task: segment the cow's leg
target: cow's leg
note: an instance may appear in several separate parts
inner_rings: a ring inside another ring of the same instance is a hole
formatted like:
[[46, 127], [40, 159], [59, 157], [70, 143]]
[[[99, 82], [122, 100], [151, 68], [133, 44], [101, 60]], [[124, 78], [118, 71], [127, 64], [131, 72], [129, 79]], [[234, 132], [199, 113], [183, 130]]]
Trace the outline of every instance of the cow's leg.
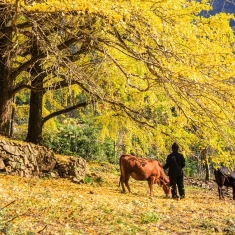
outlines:
[[122, 191], [124, 194], [125, 190], [124, 184], [125, 178], [122, 174], [120, 177], [120, 182], [122, 187]]
[[225, 182], [221, 182], [221, 184], [218, 184], [218, 188], [219, 198], [220, 200], [224, 200], [223, 186], [223, 183]]
[[130, 176], [130, 174], [129, 174], [125, 176], [125, 180], [124, 181], [125, 185], [127, 188], [130, 194], [131, 191], [128, 183]]
[[152, 198], [153, 194], [152, 191], [153, 185], [155, 181], [155, 177], [151, 176], [150, 178], [149, 176], [148, 183], [150, 191], [150, 195]]
[[219, 170], [215, 170], [215, 176], [216, 182], [218, 186], [218, 190], [219, 198], [220, 200], [224, 199], [223, 191], [222, 189], [225, 181], [225, 177], [223, 176]]
[[226, 179], [223, 175], [221, 178], [221, 184], [219, 185], [220, 187], [220, 199], [223, 199], [224, 201], [223, 185], [225, 184]]
[[220, 200], [224, 199], [222, 188], [222, 187], [218, 185], [218, 189], [219, 199], [222, 199]]

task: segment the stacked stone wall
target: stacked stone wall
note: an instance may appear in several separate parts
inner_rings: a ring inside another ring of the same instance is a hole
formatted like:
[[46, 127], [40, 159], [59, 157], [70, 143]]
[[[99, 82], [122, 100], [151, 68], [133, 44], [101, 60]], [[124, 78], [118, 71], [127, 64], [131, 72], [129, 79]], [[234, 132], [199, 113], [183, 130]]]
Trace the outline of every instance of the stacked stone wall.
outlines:
[[11, 140], [5, 139], [0, 139], [0, 171], [4, 172], [7, 174], [24, 176], [25, 177], [39, 176], [51, 173], [52, 176], [57, 177], [55, 176], [66, 178], [73, 178], [74, 181], [79, 182], [83, 182], [85, 177], [86, 162], [83, 158], [77, 157], [68, 156], [58, 157], [53, 151], [42, 146], [36, 145], [30, 143]]

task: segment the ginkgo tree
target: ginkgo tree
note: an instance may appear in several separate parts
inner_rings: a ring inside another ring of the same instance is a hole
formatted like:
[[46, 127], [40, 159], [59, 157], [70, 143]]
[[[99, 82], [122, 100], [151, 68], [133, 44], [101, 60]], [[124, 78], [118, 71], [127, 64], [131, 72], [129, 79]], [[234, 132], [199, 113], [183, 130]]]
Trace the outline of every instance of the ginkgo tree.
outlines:
[[[95, 122], [103, 124], [103, 135], [115, 136], [120, 127], [123, 132], [123, 138], [128, 150], [132, 147], [132, 136], [136, 136], [140, 145], [146, 151], [151, 144], [157, 145], [159, 155], [165, 154], [172, 142], [177, 140], [187, 153], [191, 152], [190, 147], [200, 142], [202, 148], [211, 145], [219, 159], [229, 165], [234, 159], [221, 157], [233, 150], [234, 132], [234, 38], [234, 33], [229, 25], [229, 20], [235, 16], [222, 13], [206, 18], [200, 16], [201, 10], [210, 10], [210, 5], [205, 1], [188, 1], [184, 0], [166, 1], [94, 1], [38, 1], [28, 2], [20, 1], [6, 1], [0, 5], [1, 17], [1, 67], [0, 90], [2, 98], [0, 102], [0, 132], [9, 133], [11, 98], [23, 88], [32, 89], [30, 109], [39, 111], [36, 116], [34, 111], [29, 115], [30, 130], [37, 134], [34, 138], [34, 142], [38, 142], [44, 122], [63, 111], [55, 110], [54, 114], [42, 117], [42, 95], [64, 86], [76, 88], [84, 99], [73, 101], [74, 106], [63, 108], [66, 111], [83, 106], [93, 105], [97, 114]], [[36, 101], [32, 102], [35, 95]]]

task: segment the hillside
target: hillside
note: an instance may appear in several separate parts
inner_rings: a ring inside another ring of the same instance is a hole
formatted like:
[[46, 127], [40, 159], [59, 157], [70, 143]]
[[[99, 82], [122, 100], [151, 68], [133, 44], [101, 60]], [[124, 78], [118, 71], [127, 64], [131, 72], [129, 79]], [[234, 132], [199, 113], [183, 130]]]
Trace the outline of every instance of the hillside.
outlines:
[[23, 234], [32, 235], [36, 234], [55, 235], [74, 235], [86, 235], [90, 234], [97, 235], [104, 235], [111, 234], [120, 235], [165, 234], [169, 235], [198, 234], [235, 234], [235, 204], [227, 196], [225, 201], [218, 200], [216, 189], [212, 190], [193, 187], [187, 183], [186, 188], [186, 197], [184, 200], [176, 201], [165, 197], [161, 188], [154, 186], [154, 196], [151, 200], [148, 195], [148, 188], [146, 182], [139, 182], [131, 180], [130, 185], [133, 193], [129, 194], [122, 194], [118, 188], [119, 176], [119, 171], [118, 166], [102, 164], [88, 163], [87, 170], [86, 184], [75, 184], [65, 179], [31, 178], [23, 178], [16, 176], [12, 176], [0, 175], [0, 200], [0, 234], [18, 235]]

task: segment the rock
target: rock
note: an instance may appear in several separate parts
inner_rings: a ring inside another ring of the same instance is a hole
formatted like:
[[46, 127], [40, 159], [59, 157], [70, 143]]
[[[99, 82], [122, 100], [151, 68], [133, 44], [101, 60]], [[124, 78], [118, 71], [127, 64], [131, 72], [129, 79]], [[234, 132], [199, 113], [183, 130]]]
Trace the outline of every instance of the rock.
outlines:
[[214, 229], [215, 232], [219, 233], [224, 232], [220, 229], [222, 228], [216, 227]]
[[59, 178], [58, 172], [54, 171], [56, 172], [50, 172], [50, 176], [53, 178]]
[[20, 154], [20, 152], [18, 148], [16, 147], [18, 146], [9, 145], [5, 144], [7, 145], [2, 146], [5, 151], [13, 155], [15, 155], [19, 156]]
[[3, 160], [4, 159], [0, 158], [0, 170], [4, 170], [5, 169], [5, 165]]
[[[13, 168], [11, 169], [19, 168], [19, 164], [16, 163], [18, 162], [13, 161], [9, 161], [9, 165]], [[17, 166], [17, 167], [16, 168], [16, 166]]]
[[204, 183], [202, 183], [201, 186], [202, 188], [206, 188], [208, 186]]
[[80, 185], [80, 180], [79, 180], [75, 177], [73, 177], [71, 181], [74, 183], [79, 183]]
[[73, 181], [77, 183], [84, 183], [86, 166], [86, 162], [83, 158], [77, 157], [67, 156], [63, 156], [63, 160], [57, 158], [53, 151], [42, 146], [36, 145], [29, 143], [10, 140], [9, 141], [5, 140], [0, 140], [0, 171], [4, 171], [7, 174], [24, 176], [25, 177], [40, 176], [44, 174], [50, 175], [50, 177], [55, 178], [61, 177], [68, 178], [73, 178]]
[[67, 156], [67, 157], [63, 159], [58, 156], [58, 159], [55, 168], [58, 172], [60, 176], [61, 177], [68, 178], [73, 177], [71, 178], [75, 178], [80, 182], [85, 179], [86, 161], [83, 159], [79, 157], [77, 157]]
[[6, 166], [5, 169], [6, 172], [9, 173], [10, 173], [12, 169], [11, 166]]

